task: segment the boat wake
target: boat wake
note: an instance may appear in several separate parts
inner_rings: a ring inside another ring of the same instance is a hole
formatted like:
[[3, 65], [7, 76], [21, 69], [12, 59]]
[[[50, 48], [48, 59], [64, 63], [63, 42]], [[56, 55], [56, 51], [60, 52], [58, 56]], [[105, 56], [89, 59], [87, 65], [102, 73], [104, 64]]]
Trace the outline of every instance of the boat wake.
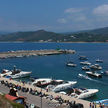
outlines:
[[85, 79], [99, 83], [104, 85], [108, 85], [108, 84], [101, 81], [96, 80], [91, 78], [87, 76], [82, 74], [78, 74], [78, 77], [81, 78]]

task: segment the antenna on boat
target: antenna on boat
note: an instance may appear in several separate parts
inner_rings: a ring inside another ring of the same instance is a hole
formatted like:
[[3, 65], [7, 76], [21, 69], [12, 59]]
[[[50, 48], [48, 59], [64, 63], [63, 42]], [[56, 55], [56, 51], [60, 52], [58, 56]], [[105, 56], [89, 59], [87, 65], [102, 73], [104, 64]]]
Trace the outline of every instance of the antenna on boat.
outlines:
[[15, 73], [16, 69], [16, 65], [14, 65], [14, 68], [13, 70]]

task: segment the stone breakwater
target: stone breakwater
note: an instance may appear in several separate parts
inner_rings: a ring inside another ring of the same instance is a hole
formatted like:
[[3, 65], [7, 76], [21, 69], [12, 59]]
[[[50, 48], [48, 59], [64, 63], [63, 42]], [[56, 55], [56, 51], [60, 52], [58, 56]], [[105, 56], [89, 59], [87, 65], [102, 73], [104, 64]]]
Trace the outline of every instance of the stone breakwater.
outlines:
[[75, 50], [20, 50], [18, 51], [12, 51], [4, 52], [0, 52], [0, 59], [9, 58], [22, 57], [36, 56], [49, 55], [63, 54], [74, 54], [75, 52]]

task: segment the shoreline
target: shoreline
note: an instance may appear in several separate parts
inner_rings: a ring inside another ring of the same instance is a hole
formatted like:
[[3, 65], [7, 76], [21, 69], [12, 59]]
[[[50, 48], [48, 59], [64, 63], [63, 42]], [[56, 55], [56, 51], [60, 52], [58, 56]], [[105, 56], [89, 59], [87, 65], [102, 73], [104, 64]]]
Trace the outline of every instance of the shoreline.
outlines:
[[76, 42], [31, 42], [27, 41], [29, 42], [25, 41], [3, 41], [5, 42], [0, 42], [1, 43], [108, 43], [108, 42], [86, 42], [82, 41]]
[[[60, 93], [56, 93], [51, 91], [48, 91], [48, 92], [45, 89], [41, 89], [41, 88], [28, 84], [25, 83], [24, 85], [22, 83], [14, 80], [12, 80], [2, 77], [0, 79], [1, 82], [2, 80], [6, 82], [7, 81], [8, 83], [10, 83], [21, 86], [21, 87], [29, 88], [29, 89], [32, 88], [32, 90], [36, 90], [43, 93], [44, 94], [51, 96], [52, 94], [53, 98], [59, 97], [58, 96], [61, 97], [63, 100], [69, 100], [70, 102], [73, 101], [73, 100], [76, 101], [76, 103], [82, 103], [84, 105], [84, 108], [89, 108], [89, 104], [91, 103], [88, 101], [87, 100], [79, 99], [67, 95], [61, 94]], [[27, 97], [27, 98], [30, 98], [30, 97]], [[54, 101], [54, 100], [51, 100]], [[36, 102], [34, 101], [34, 102]], [[36, 104], [36, 103], [35, 103]], [[65, 103], [64, 104], [65, 104]]]

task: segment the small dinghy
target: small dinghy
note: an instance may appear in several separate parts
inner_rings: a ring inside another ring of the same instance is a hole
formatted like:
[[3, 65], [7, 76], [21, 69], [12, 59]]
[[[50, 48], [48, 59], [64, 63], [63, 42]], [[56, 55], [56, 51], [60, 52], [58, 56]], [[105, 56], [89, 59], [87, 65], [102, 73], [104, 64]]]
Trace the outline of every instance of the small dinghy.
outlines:
[[78, 66], [72, 62], [68, 62], [66, 65], [67, 66], [74, 67]]
[[102, 75], [108, 76], [108, 71], [104, 71], [106, 72], [101, 72]]

